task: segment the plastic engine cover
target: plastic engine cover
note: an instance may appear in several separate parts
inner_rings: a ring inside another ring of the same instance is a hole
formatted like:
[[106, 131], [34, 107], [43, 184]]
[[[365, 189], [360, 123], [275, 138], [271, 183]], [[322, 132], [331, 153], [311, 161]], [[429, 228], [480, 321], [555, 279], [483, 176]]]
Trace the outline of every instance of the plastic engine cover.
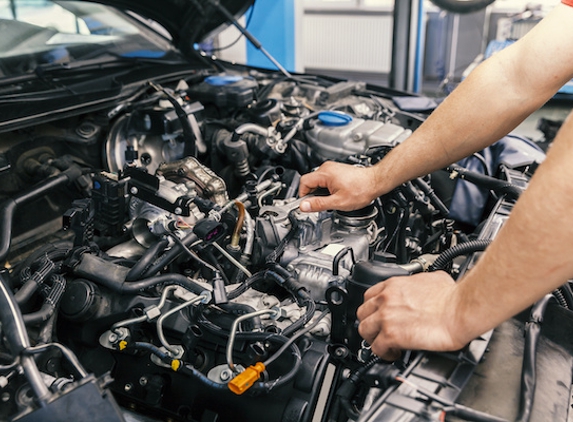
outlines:
[[411, 135], [411, 131], [395, 124], [357, 118], [354, 118], [345, 124], [340, 124], [334, 125], [319, 120], [315, 127], [307, 131], [307, 139], [310, 145], [323, 156], [329, 159], [337, 159], [345, 157], [349, 155], [362, 153], [372, 147], [386, 146], [391, 147], [401, 142]]

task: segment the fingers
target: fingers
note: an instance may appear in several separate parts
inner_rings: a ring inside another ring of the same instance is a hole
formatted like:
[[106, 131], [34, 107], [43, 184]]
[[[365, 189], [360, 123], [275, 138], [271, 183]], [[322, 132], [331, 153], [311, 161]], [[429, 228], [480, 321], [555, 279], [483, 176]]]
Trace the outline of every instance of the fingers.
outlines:
[[393, 361], [399, 358], [401, 354], [401, 350], [393, 345], [390, 338], [385, 331], [382, 321], [373, 314], [360, 322], [358, 329], [359, 333], [370, 345], [372, 352], [384, 360]]
[[378, 282], [378, 283], [374, 285], [367, 290], [364, 295], [364, 301], [367, 301], [381, 293], [386, 287], [386, 282]]
[[371, 315], [363, 319], [360, 319], [360, 323], [358, 327], [358, 331], [361, 337], [365, 340], [370, 344], [372, 344], [377, 336], [381, 331], [382, 327], [380, 322], [382, 321], [373, 315]]
[[302, 176], [299, 183], [299, 196], [305, 196], [317, 189], [321, 187], [328, 188], [329, 185], [330, 173], [328, 172], [329, 162], [325, 162], [320, 168], [313, 172], [308, 173]]
[[335, 209], [345, 209], [344, 200], [340, 198], [340, 195], [335, 194], [328, 196], [318, 196], [304, 199], [299, 206], [300, 210], [304, 212], [314, 212], [330, 210]]

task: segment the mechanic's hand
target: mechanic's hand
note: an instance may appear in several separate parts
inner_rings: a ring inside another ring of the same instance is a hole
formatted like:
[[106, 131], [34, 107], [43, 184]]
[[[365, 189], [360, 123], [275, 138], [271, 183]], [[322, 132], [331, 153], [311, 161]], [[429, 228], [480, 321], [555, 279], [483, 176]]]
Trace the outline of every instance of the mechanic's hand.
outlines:
[[393, 277], [370, 288], [365, 292], [364, 303], [357, 309], [357, 316], [360, 322], [359, 333], [371, 346], [373, 352], [380, 357], [390, 360], [394, 360], [399, 357], [400, 350], [408, 349], [440, 351], [458, 350], [472, 339], [463, 338], [463, 328], [456, 317], [455, 282], [448, 274], [442, 271], [417, 274], [407, 277]]
[[327, 188], [330, 193], [330, 196], [317, 196], [304, 199], [300, 205], [300, 210], [304, 212], [314, 212], [334, 209], [347, 211], [360, 209], [371, 203], [377, 196], [375, 174], [372, 167], [359, 167], [335, 162], [327, 161], [315, 171], [302, 176], [299, 187], [299, 196], [304, 196], [319, 188]]

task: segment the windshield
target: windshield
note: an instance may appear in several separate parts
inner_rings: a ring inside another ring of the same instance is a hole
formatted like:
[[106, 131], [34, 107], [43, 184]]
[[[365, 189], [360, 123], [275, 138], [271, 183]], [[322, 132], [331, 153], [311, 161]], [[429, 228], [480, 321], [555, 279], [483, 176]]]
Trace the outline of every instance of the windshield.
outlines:
[[164, 58], [172, 49], [169, 41], [130, 17], [110, 7], [94, 3], [75, 1], [25, 0], [0, 0], [0, 76], [10, 76], [32, 72], [40, 65], [59, 63], [72, 63], [108, 54], [115, 57], [139, 57], [149, 59]]

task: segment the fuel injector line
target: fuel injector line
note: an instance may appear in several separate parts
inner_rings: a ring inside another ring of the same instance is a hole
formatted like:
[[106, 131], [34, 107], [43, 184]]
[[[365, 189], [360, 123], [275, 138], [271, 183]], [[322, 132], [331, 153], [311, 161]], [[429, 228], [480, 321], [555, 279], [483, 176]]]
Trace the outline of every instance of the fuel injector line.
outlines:
[[275, 315], [277, 311], [270, 309], [264, 309], [242, 315], [235, 319], [231, 327], [227, 343], [226, 352], [226, 356], [227, 364], [233, 373], [238, 373], [238, 371], [234, 364], [233, 359], [233, 349], [235, 338], [238, 328], [239, 324], [243, 321], [254, 317], [263, 315], [268, 314]]
[[174, 354], [176, 354], [178, 350], [177, 348], [169, 343], [166, 338], [163, 331], [163, 323], [169, 316], [174, 314], [185, 308], [190, 306], [198, 302], [203, 301], [209, 300], [208, 295], [201, 295], [181, 304], [178, 305], [166, 312], [161, 314], [161, 316], [157, 319], [156, 323], [156, 327], [159, 341], [166, 349]]
[[45, 352], [50, 349], [58, 349], [73, 367], [80, 378], [85, 378], [90, 374], [85, 370], [76, 356], [70, 349], [59, 343], [48, 343], [27, 348], [24, 353], [27, 355], [32, 355]]

